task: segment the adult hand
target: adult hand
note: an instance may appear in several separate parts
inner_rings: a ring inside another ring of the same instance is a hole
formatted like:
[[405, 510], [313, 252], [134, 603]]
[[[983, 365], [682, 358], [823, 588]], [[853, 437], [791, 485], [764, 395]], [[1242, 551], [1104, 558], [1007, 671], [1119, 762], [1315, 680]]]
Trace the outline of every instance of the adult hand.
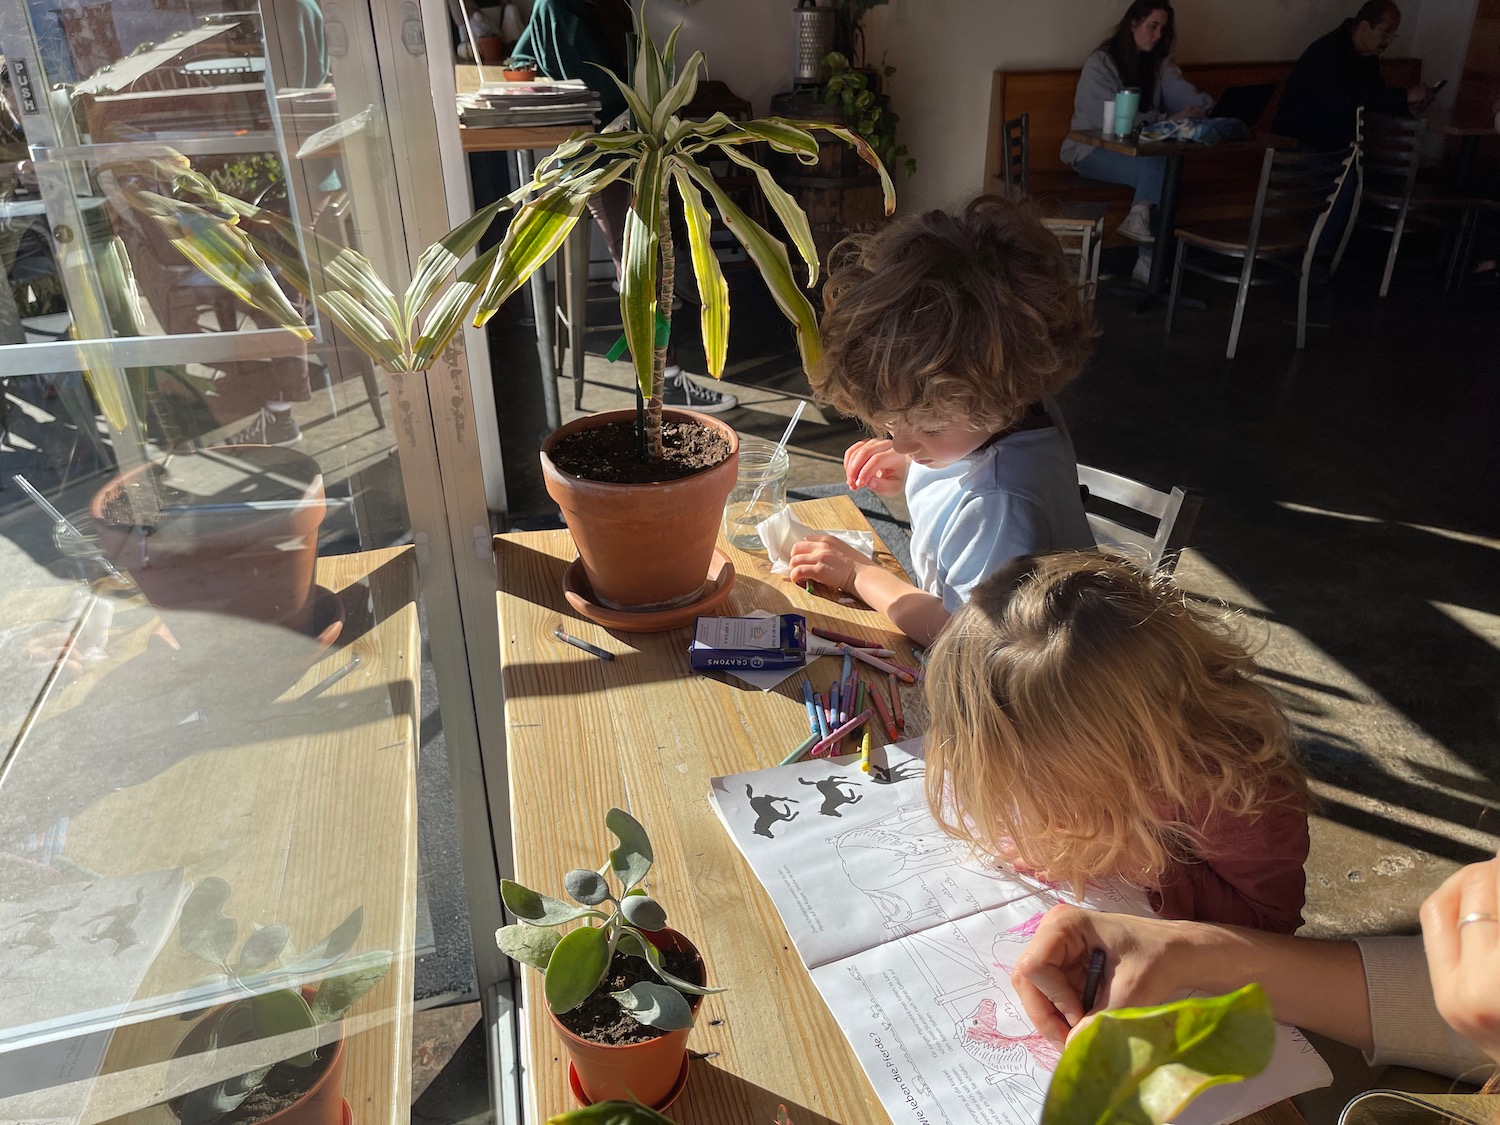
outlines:
[[1196, 106], [1189, 106], [1171, 115], [1169, 119], [1173, 121], [1194, 120], [1198, 120], [1202, 119], [1206, 116], [1204, 108]]
[[1421, 83], [1407, 88], [1406, 92], [1409, 111], [1415, 116], [1423, 115], [1430, 107], [1435, 95], [1434, 88]]
[[797, 584], [802, 585], [809, 581], [852, 592], [855, 587], [856, 576], [860, 567], [877, 565], [871, 559], [834, 537], [822, 534], [807, 536], [793, 546], [789, 563], [789, 578]]
[[879, 495], [894, 495], [902, 492], [910, 461], [907, 455], [894, 452], [892, 440], [886, 439], [866, 439], [848, 448], [844, 456], [847, 484], [852, 491], [866, 486]]
[[1424, 944], [1437, 1010], [1457, 1032], [1500, 1062], [1500, 858], [1460, 868], [1424, 902], [1420, 914]]
[[1185, 923], [1107, 913], [1059, 904], [1047, 913], [1015, 966], [1011, 979], [1028, 1016], [1040, 1033], [1061, 1044], [1084, 1016], [1081, 999], [1091, 955], [1096, 948], [1105, 951], [1105, 967], [1095, 1002], [1095, 1009], [1152, 1004], [1168, 1001], [1181, 987], [1172, 977], [1170, 946]]

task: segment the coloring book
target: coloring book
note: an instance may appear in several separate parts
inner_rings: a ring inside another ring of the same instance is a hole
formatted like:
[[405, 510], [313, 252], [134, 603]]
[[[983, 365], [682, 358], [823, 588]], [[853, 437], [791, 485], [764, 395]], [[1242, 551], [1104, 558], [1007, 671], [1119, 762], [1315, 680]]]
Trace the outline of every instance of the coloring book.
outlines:
[[[920, 740], [872, 752], [872, 774], [861, 773], [857, 759], [823, 759], [714, 779], [709, 797], [719, 817], [769, 894], [803, 960], [894, 1123], [908, 1125], [1031, 1125], [1038, 1120], [1059, 1052], [1028, 1021], [1010, 982], [1011, 969], [1047, 910], [1060, 902], [1124, 913], [1151, 915], [1143, 891], [1119, 882], [1091, 886], [1082, 902], [1064, 890], [972, 856], [967, 846], [943, 833], [929, 813], [924, 793]], [[1329, 1084], [1332, 1075], [1297, 1029], [1282, 1026], [1270, 1067], [1254, 1080], [1210, 1089], [1178, 1119], [1186, 1125], [1230, 1122], [1300, 1091]]]

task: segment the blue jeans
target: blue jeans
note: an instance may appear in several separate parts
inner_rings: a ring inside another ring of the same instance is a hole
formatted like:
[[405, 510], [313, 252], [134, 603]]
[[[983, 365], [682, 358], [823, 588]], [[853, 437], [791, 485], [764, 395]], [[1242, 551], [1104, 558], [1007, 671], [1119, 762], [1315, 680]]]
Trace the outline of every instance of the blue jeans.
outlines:
[[1134, 189], [1134, 202], [1148, 202], [1154, 205], [1160, 204], [1167, 165], [1165, 157], [1133, 157], [1105, 149], [1093, 148], [1073, 167], [1083, 176], [1101, 181], [1125, 185]]

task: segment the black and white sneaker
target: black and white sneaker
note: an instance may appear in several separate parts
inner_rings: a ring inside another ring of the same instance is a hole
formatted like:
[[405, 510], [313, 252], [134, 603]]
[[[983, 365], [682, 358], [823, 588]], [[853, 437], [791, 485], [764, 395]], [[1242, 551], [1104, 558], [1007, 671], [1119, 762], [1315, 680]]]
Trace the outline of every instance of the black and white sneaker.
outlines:
[[664, 373], [664, 405], [711, 414], [721, 413], [734, 409], [739, 402], [736, 396], [703, 386], [684, 375], [679, 367], [668, 367]]
[[302, 438], [302, 433], [289, 408], [279, 410], [263, 406], [249, 425], [225, 439], [222, 444], [230, 446], [248, 445], [289, 446], [299, 443]]

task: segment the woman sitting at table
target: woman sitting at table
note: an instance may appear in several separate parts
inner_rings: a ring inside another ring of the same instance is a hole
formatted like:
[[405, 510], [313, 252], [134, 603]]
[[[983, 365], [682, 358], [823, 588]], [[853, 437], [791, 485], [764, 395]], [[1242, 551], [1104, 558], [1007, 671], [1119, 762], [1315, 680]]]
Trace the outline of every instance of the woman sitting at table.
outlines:
[[[1175, 12], [1164, 0], [1134, 0], [1112, 33], [1086, 60], [1075, 93], [1072, 129], [1098, 129], [1102, 123], [1103, 103], [1128, 87], [1140, 90], [1138, 122], [1150, 123], [1165, 119], [1178, 120], [1203, 117], [1214, 101], [1186, 81], [1170, 56], [1175, 42]], [[1150, 207], [1160, 204], [1167, 162], [1162, 157], [1135, 157], [1065, 139], [1060, 154], [1063, 161], [1087, 178], [1133, 187], [1135, 199], [1125, 220], [1117, 228], [1120, 234], [1139, 243], [1152, 243]], [[1143, 283], [1149, 279], [1151, 249], [1142, 247], [1132, 277]]]

